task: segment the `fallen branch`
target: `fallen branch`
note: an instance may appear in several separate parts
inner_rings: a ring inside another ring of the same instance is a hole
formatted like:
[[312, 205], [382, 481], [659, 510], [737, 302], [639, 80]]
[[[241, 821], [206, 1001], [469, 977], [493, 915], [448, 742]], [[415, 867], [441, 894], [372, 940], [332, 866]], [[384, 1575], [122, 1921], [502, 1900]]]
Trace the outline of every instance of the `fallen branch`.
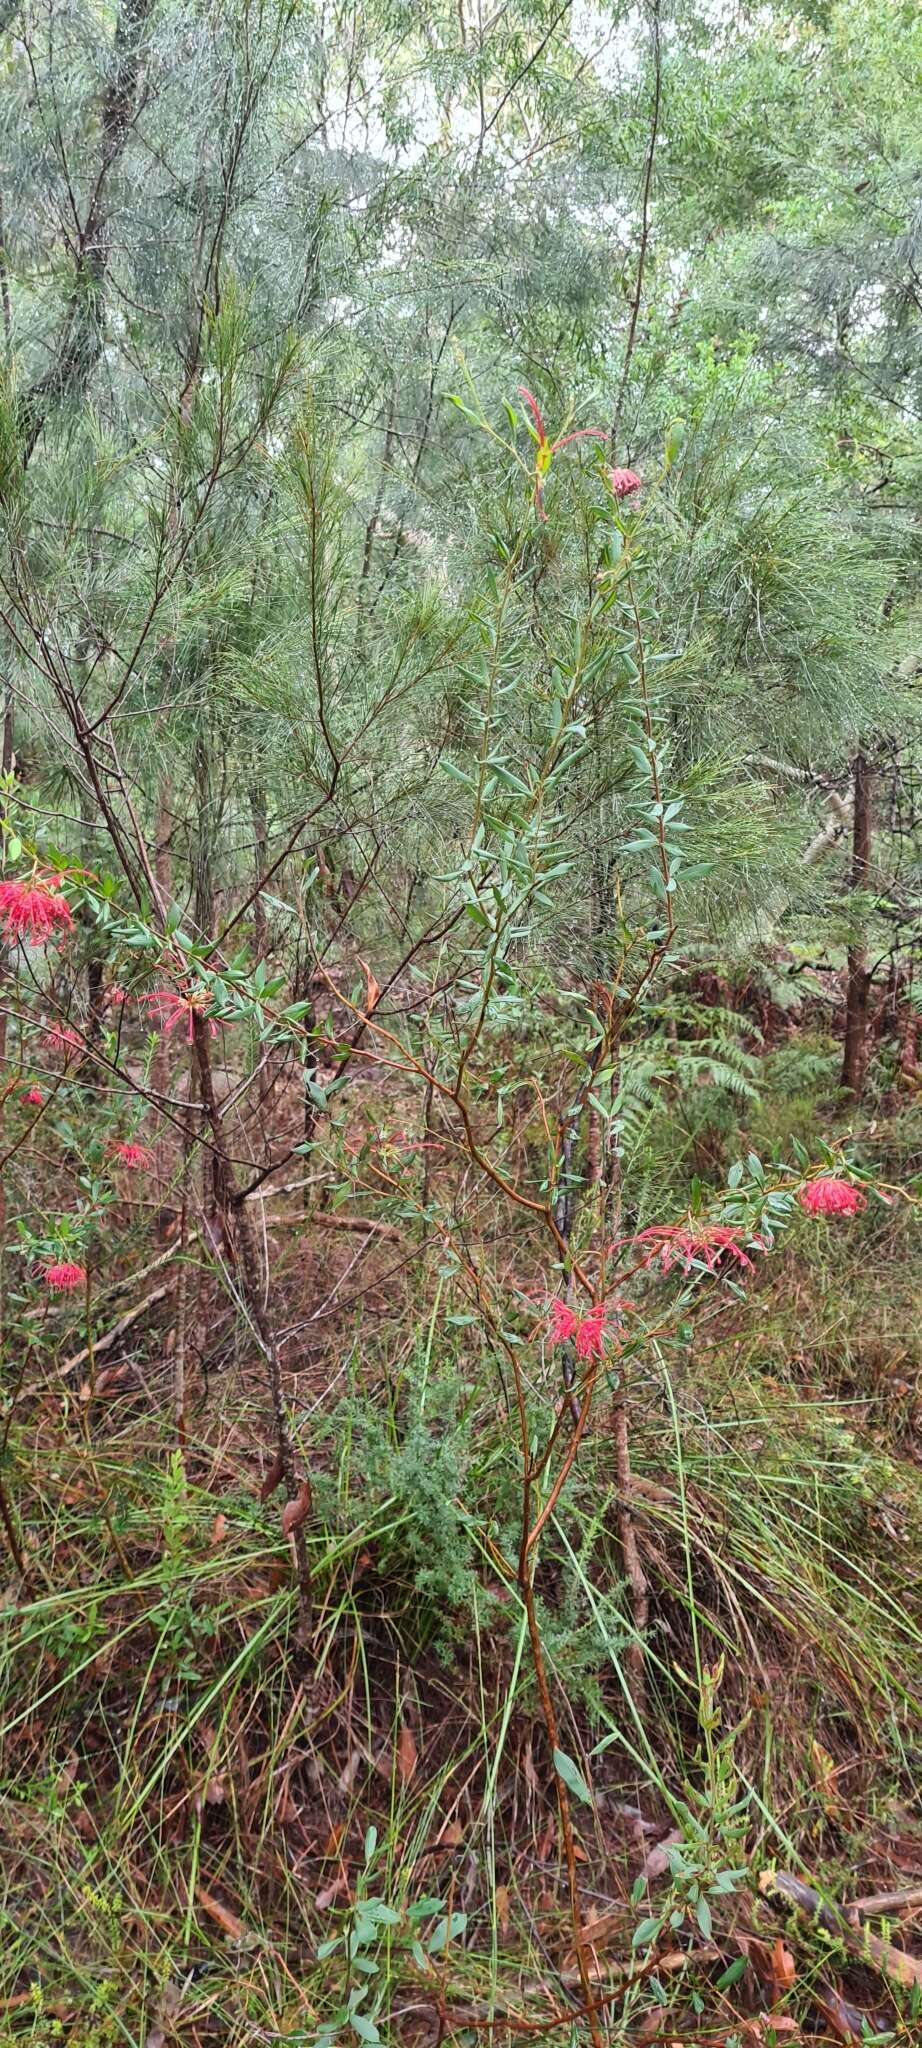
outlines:
[[296, 1225], [305, 1233], [314, 1229], [339, 1230], [370, 1234], [401, 1244], [405, 1243], [406, 1239], [397, 1227], [382, 1220], [355, 1215], [317, 1211], [305, 1217], [303, 1213], [266, 1216], [267, 1227], [276, 1227], [286, 1224]]
[[864, 1896], [851, 1901], [845, 1909], [847, 1918], [866, 1919], [922, 1907], [922, 1885], [901, 1890]]
[[[364, 1232], [401, 1244], [407, 1243], [396, 1226], [376, 1219], [321, 1212], [309, 1219], [311, 1228], [338, 1228], [357, 1233]], [[171, 1282], [159, 1287], [123, 1314], [109, 1330], [94, 1340], [92, 1349], [95, 1356], [105, 1353], [128, 1330], [169, 1293]], [[141, 1282], [174, 1260], [201, 1232], [197, 1226], [189, 1229], [185, 1247], [178, 1241], [135, 1276], [126, 1276], [125, 1285], [130, 1277]], [[90, 1359], [89, 1346], [64, 1360], [56, 1369], [54, 1378], [65, 1379]], [[304, 1217], [266, 1217], [267, 1225], [273, 1226], [289, 1222], [305, 1225]], [[24, 1395], [40, 1393], [49, 1384], [46, 1378], [23, 1391]]]
[[[673, 1950], [664, 1954], [653, 1952], [645, 1958], [610, 1963], [604, 1973], [609, 1983], [597, 1983], [588, 2010], [599, 2014], [613, 2001], [624, 1997], [626, 1986], [644, 1981], [648, 1976], [683, 1972], [696, 1963], [723, 1960], [721, 1951], [712, 1944], [702, 1945], [693, 1950]], [[506, 2026], [516, 2035], [541, 2035], [565, 2026], [570, 2028], [587, 2008], [579, 2003], [555, 2007], [537, 2016], [508, 2007], [497, 2006], [495, 2002], [471, 2000], [463, 2008], [447, 2007], [446, 2016], [453, 2028], [468, 2027], [479, 2031], [493, 2029], [498, 2023]], [[524, 1995], [547, 2000], [548, 1988], [546, 1983], [531, 1978], [522, 1980], [520, 1988]], [[564, 1969], [559, 1981], [568, 1988], [577, 1986], [579, 1979], [575, 1966], [572, 1970]]]
[[[99, 1291], [105, 1295], [123, 1293], [129, 1285], [136, 1287], [175, 1258], [180, 1248], [178, 1240], [138, 1272], [128, 1272], [113, 1280], [109, 1286]], [[25, 1320], [34, 1322], [48, 1313], [48, 1303], [43, 1301], [26, 1312]], [[192, 1234], [199, 1235], [197, 1230]]]
[[[154, 1290], [121, 1316], [109, 1330], [93, 1340], [92, 1350], [94, 1357], [106, 1351], [153, 1306], [169, 1293], [171, 1282]], [[187, 1249], [190, 1241], [201, 1234], [197, 1226], [193, 1226], [188, 1235], [185, 1247], [178, 1241], [133, 1277], [136, 1283], [141, 1282], [174, 1260], [183, 1249]], [[64, 1379], [90, 1358], [90, 1348], [86, 1347], [64, 1360], [56, 1370], [55, 1377]], [[40, 1393], [48, 1384], [46, 1379], [23, 1392], [28, 1393]]]
[[[168, 1295], [172, 1285], [168, 1282], [159, 1287], [128, 1311], [105, 1333], [98, 1339], [94, 1339], [92, 1349], [85, 1347], [65, 1360], [55, 1369], [54, 1378], [65, 1379], [88, 1361], [106, 1351], [151, 1308]], [[49, 1382], [47, 1377], [23, 1390], [23, 1397], [39, 1394], [47, 1389]]]
[[856, 1928], [848, 1919], [846, 1910], [828, 1902], [813, 1888], [787, 1872], [767, 1871], [760, 1877], [759, 1890], [771, 1903], [783, 1910], [795, 1907], [816, 1926], [839, 1942], [848, 1953], [903, 1986], [922, 1988], [922, 1961], [872, 1934], [866, 1927]]

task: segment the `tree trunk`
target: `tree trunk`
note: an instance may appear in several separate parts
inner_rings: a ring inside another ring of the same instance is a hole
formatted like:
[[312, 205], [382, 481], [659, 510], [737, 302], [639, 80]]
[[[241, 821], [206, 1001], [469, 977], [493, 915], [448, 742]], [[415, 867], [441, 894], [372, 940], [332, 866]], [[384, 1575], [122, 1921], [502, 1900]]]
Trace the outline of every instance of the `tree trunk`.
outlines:
[[[257, 885], [268, 869], [268, 820], [265, 790], [260, 784], [253, 784], [250, 790], [250, 805], [254, 839], [255, 880]], [[253, 943], [256, 962], [264, 958], [267, 948], [267, 920], [261, 892], [256, 895], [253, 905]]]
[[[155, 828], [154, 862], [156, 883], [165, 916], [172, 902], [173, 888], [171, 841], [173, 822], [171, 807], [171, 785], [168, 774], [163, 774], [158, 789]], [[152, 1086], [159, 1103], [171, 1096], [173, 1053], [166, 1030], [159, 1031], [153, 1057], [152, 1072]], [[173, 1155], [168, 1126], [165, 1122], [157, 1138], [156, 1157], [161, 1202], [169, 1182]]]
[[626, 1384], [622, 1382], [613, 1404], [612, 1413], [617, 1491], [617, 1521], [635, 1636], [626, 1649], [625, 1658], [631, 1693], [638, 1715], [643, 1717], [646, 1697], [645, 1641], [649, 1615], [649, 1591], [635, 1528], [633, 1510], [633, 1488]]
[[229, 1258], [237, 1254], [237, 1275], [250, 1323], [265, 1363], [275, 1422], [278, 1476], [284, 1483], [288, 1513], [283, 1519], [283, 1529], [293, 1538], [299, 1607], [297, 1646], [302, 1658], [309, 1658], [312, 1626], [312, 1594], [310, 1566], [305, 1525], [312, 1508], [310, 1479], [300, 1466], [289, 1423], [282, 1381], [282, 1368], [268, 1305], [264, 1299], [257, 1247], [245, 1203], [239, 1200], [222, 1117], [214, 1090], [207, 1021], [199, 1014], [193, 1016], [194, 1044], [200, 1076], [203, 1102], [211, 1134], [214, 1182], [219, 1200], [218, 1219], [223, 1227]]
[[[867, 1057], [869, 977], [866, 944], [862, 927], [863, 919], [858, 919], [854, 940], [848, 947], [845, 1033], [841, 1084], [857, 1101], [863, 1093]], [[865, 890], [868, 884], [871, 841], [871, 794], [872, 772], [865, 754], [859, 751], [854, 760], [854, 792], [851, 887], [854, 892]]]

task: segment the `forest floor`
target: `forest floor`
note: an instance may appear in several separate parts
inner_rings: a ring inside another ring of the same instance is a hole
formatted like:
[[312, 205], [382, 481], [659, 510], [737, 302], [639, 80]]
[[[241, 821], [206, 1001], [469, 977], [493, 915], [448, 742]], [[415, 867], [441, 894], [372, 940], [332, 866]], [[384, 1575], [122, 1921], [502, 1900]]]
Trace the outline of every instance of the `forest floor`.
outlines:
[[[98, 1304], [94, 1360], [80, 1359], [80, 1330], [62, 1336], [59, 1375], [21, 1388], [8, 1418], [4, 1480], [23, 1534], [27, 1582], [8, 1569], [4, 1590], [0, 2043], [169, 2044], [575, 2039], [578, 1986], [554, 1787], [516, 1592], [498, 1577], [489, 1538], [512, 1517], [516, 1468], [501, 1387], [472, 1320], [448, 1308], [435, 1252], [424, 1265], [398, 1226], [372, 1232], [335, 1217], [304, 1223], [301, 1188], [267, 1202], [264, 1226], [284, 1278], [284, 1351], [292, 1410], [316, 1479], [311, 1545], [315, 1665], [304, 1671], [292, 1657], [293, 1594], [259, 1371], [202, 1243], [189, 1247], [185, 1308], [191, 1433], [183, 1446], [169, 1420], [177, 1334], [175, 1258]], [[630, 1395], [636, 1523], [650, 1599], [642, 1701], [626, 1674], [632, 1627], [615, 1515], [610, 1397], [601, 1398], [567, 1501], [549, 1523], [537, 1582], [576, 1814], [578, 1871], [604, 2039], [735, 2048], [857, 2040], [922, 2042], [922, 1819], [917, 1804], [922, 1694], [922, 1348], [917, 1315], [922, 1265], [912, 1213], [871, 1206], [846, 1232], [799, 1230], [743, 1291], [719, 1289], [679, 1367], [637, 1369]], [[765, 1151], [830, 1124], [830, 1100], [777, 1061], [746, 1136]], [[920, 1170], [918, 1109], [882, 1100], [855, 1131], [895, 1181]], [[863, 1897], [868, 1917], [829, 1918]]]

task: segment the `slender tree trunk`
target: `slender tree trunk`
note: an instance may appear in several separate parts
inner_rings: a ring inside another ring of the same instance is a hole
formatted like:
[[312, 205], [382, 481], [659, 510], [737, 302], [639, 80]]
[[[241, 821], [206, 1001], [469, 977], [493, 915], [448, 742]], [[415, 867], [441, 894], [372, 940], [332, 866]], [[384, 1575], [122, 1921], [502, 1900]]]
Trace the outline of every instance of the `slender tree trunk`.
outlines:
[[[80, 920], [85, 926], [88, 952], [86, 966], [87, 1010], [87, 1038], [90, 1045], [98, 1046], [102, 1040], [104, 1025], [104, 962], [100, 947], [100, 936], [88, 916], [83, 916]], [[92, 827], [95, 820], [95, 812], [89, 793], [81, 787], [80, 804], [82, 831], [82, 856], [85, 867], [90, 873], [93, 869], [95, 854]], [[95, 1066], [94, 1060], [89, 1058], [82, 1062], [80, 1071], [92, 1076]]]
[[626, 1385], [622, 1384], [615, 1398], [612, 1415], [618, 1497], [617, 1512], [618, 1529], [626, 1578], [629, 1590], [635, 1638], [628, 1646], [625, 1658], [633, 1700], [639, 1716], [644, 1714], [646, 1696], [645, 1639], [649, 1615], [649, 1591], [634, 1524], [632, 1471], [630, 1453], [629, 1420]]
[[[169, 779], [164, 775], [158, 787], [155, 828], [154, 859], [155, 878], [160, 899], [165, 909], [171, 905], [173, 893], [171, 843], [172, 821]], [[167, 1033], [160, 1030], [154, 1052], [151, 1078], [156, 1096], [167, 1097], [172, 1093], [172, 1052]], [[158, 1178], [161, 1188], [161, 1201], [169, 1179], [171, 1159], [171, 1142], [166, 1133], [170, 1128], [166, 1124], [156, 1148]]]
[[[306, 946], [302, 957], [300, 953], [296, 957], [293, 979], [294, 1001], [311, 1001], [311, 1009], [304, 1014], [302, 1024], [306, 1039], [315, 1027], [316, 1019], [313, 1004], [313, 963]], [[310, 1083], [316, 1072], [316, 1063], [306, 1058], [302, 1068], [303, 1136], [304, 1145], [310, 1147], [316, 1134], [318, 1106], [310, 1090]], [[306, 1214], [310, 1212], [313, 1198], [311, 1187], [307, 1183], [303, 1193], [303, 1205]], [[309, 1184], [309, 1172], [305, 1178]], [[309, 1153], [304, 1156], [309, 1161]]]
[[14, 694], [12, 681], [9, 676], [4, 680], [3, 697], [2, 760], [0, 764], [4, 775], [9, 774], [14, 764]]
[[212, 795], [211, 760], [206, 729], [201, 725], [195, 738], [193, 757], [196, 821], [194, 861], [194, 918], [200, 934], [210, 940], [215, 929], [214, 910], [214, 860], [213, 837], [216, 825]]
[[[0, 1373], [3, 1377], [5, 1390], [6, 1346], [5, 1284], [6, 1212], [6, 1197], [4, 1173], [0, 1166]], [[4, 1001], [0, 1009], [0, 1147], [5, 1151], [5, 1119], [7, 1084], [6, 1066], [7, 1034], [6, 993], [4, 989]], [[0, 1481], [0, 1518], [3, 1522], [11, 1552], [19, 1570], [23, 1571], [22, 1558], [12, 1514]], [[0, 950], [0, 980], [6, 981], [5, 948]]]
[[[257, 884], [268, 868], [268, 823], [265, 790], [261, 785], [252, 785], [250, 792], [250, 805], [254, 839], [255, 879]], [[254, 952], [257, 962], [265, 956], [267, 943], [267, 922], [261, 893], [257, 893], [253, 905], [253, 930]]]
[[282, 1525], [293, 1540], [299, 1600], [298, 1649], [303, 1659], [309, 1656], [312, 1630], [312, 1585], [305, 1526], [313, 1505], [309, 1477], [300, 1472], [283, 1391], [281, 1363], [267, 1306], [264, 1302], [257, 1247], [245, 1203], [239, 1200], [222, 1117], [214, 1091], [207, 1020], [197, 1014], [192, 1023], [204, 1105], [212, 1139], [214, 1167], [213, 1180], [218, 1196], [219, 1216], [228, 1238], [228, 1253], [232, 1251], [230, 1232], [238, 1257], [238, 1280], [251, 1325], [265, 1363], [275, 1422], [277, 1476], [284, 1484], [287, 1503]]
[[[860, 926], [848, 948], [845, 1031], [841, 1086], [858, 1100], [863, 1092], [867, 1060], [868, 1004], [870, 983], [866, 942]], [[854, 793], [851, 888], [856, 892], [867, 889], [870, 863], [872, 771], [865, 754], [859, 751], [854, 760]]]
[[899, 1023], [900, 1039], [900, 1073], [903, 1080], [909, 1083], [915, 1083], [919, 1077], [920, 1067], [918, 1054], [920, 1033], [922, 1029], [922, 1017], [913, 1009], [911, 1001], [907, 1000], [903, 1007]]
[[[213, 839], [216, 823], [212, 794], [212, 764], [207, 732], [204, 724], [199, 726], [194, 742], [193, 759], [196, 823], [193, 848], [193, 916], [198, 934], [208, 940], [216, 930], [215, 907], [215, 873]], [[211, 1153], [205, 1171], [208, 1209], [212, 1218], [224, 1222], [233, 1186], [223, 1147], [216, 1144]], [[214, 1096], [210, 1054], [203, 1063], [202, 1048], [209, 1046], [210, 1032], [206, 1025], [200, 1033], [196, 1026], [195, 1043], [200, 1073], [202, 1097], [207, 1116], [213, 1122]]]
[[[6, 1417], [0, 1436], [0, 1518], [11, 1557], [24, 1585], [28, 1583], [28, 1568], [20, 1538], [16, 1515], [3, 1478], [3, 1469], [7, 1464], [7, 1444], [13, 1421], [14, 1403], [8, 1377], [6, 1322], [6, 1267], [7, 1211], [5, 1173], [0, 1164], [0, 1383], [4, 1397], [10, 1396], [6, 1408]], [[11, 1080], [7, 1072], [8, 1026], [8, 990], [6, 985], [11, 979], [6, 946], [0, 946], [0, 986], [3, 998], [0, 1008], [0, 1153], [5, 1153], [6, 1107]]]
[[188, 1313], [188, 1217], [192, 1151], [192, 1114], [191, 1105], [185, 1117], [182, 1140], [182, 1175], [181, 1179], [179, 1241], [175, 1289], [175, 1345], [173, 1379], [174, 1414], [179, 1454], [185, 1466], [188, 1439], [186, 1369]]

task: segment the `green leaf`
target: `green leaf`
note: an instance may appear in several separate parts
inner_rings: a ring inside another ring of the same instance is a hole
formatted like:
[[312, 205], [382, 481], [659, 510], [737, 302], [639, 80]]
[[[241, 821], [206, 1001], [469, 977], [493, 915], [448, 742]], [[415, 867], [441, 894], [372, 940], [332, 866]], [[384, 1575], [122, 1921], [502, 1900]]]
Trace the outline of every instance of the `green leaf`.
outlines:
[[463, 1912], [455, 1912], [441, 1920], [428, 1940], [427, 1947], [430, 1955], [442, 1952], [450, 1939], [454, 1939], [465, 1931], [467, 1924], [467, 1914]]
[[467, 406], [457, 394], [451, 393], [444, 393], [446, 399], [456, 407], [462, 414], [476, 425], [482, 426], [483, 422], [481, 417]]
[[632, 1948], [648, 1945], [660, 1934], [662, 1924], [660, 1917], [647, 1917], [639, 1923], [632, 1936]]
[[590, 1807], [594, 1804], [592, 1794], [574, 1759], [558, 1748], [553, 1750], [553, 1762], [556, 1771], [570, 1792], [582, 1802]]
[[401, 1914], [381, 1900], [377, 1899], [371, 1899], [364, 1902], [361, 1910], [373, 1925], [395, 1926], [399, 1924]]
[[681, 419], [677, 419], [668, 426], [665, 438], [665, 455], [667, 466], [671, 466], [681, 452], [685, 442], [686, 435], [685, 422]]
[[374, 2044], [379, 2044], [381, 2038], [376, 2024], [372, 2021], [355, 2012], [350, 2015], [350, 2023], [354, 2032], [361, 2041]]
[[720, 1991], [724, 1991], [730, 1988], [740, 1980], [746, 1968], [747, 1960], [746, 1955], [739, 1955], [720, 1975], [716, 1981], [716, 1988]]
[[713, 1924], [711, 1909], [709, 1901], [703, 1893], [697, 1900], [695, 1910], [697, 1922], [703, 1937], [709, 1941], [712, 1932]]

